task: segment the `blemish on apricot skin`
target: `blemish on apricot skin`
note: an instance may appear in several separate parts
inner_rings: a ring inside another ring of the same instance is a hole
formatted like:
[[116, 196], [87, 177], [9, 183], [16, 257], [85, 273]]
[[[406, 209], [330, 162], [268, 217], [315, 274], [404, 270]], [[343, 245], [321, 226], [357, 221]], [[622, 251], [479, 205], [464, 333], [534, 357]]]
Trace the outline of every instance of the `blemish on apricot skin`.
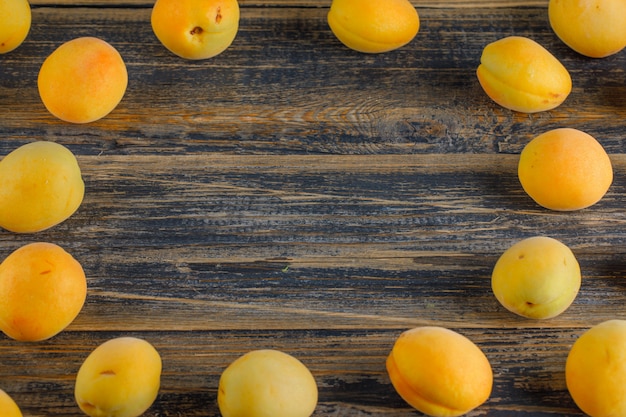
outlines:
[[115, 371], [111, 370], [107, 370], [100, 372], [100, 375], [107, 376], [114, 376], [116, 375]]
[[200, 35], [203, 31], [202, 27], [196, 26], [190, 32], [191, 35]]
[[221, 9], [222, 8], [218, 7], [216, 13], [215, 22], [219, 24], [221, 21], [222, 20]]
[[40, 275], [44, 275], [48, 274], [52, 272], [53, 271], [49, 269], [47, 270], [42, 271], [41, 270]]

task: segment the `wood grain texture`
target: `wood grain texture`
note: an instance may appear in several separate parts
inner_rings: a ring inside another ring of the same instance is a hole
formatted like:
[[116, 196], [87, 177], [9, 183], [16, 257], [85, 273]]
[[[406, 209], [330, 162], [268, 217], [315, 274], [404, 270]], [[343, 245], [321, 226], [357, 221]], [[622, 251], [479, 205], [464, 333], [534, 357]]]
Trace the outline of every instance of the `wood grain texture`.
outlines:
[[[582, 416], [564, 387], [564, 362], [570, 346], [586, 328], [609, 318], [624, 318], [625, 186], [626, 54], [599, 60], [586, 59], [568, 50], [549, 29], [544, 1], [416, 2], [423, 23], [417, 38], [403, 49], [381, 55], [363, 55], [347, 49], [335, 39], [324, 20], [330, 3], [300, 0], [242, 1], [241, 28], [232, 47], [214, 59], [198, 62], [184, 61], [167, 52], [153, 36], [149, 23], [151, 1], [33, 1], [33, 27], [26, 42], [11, 54], [0, 55], [0, 155], [24, 143], [44, 139], [66, 144], [77, 156], [86, 182], [86, 197], [78, 212], [63, 224], [32, 236], [0, 232], [0, 255], [33, 241], [51, 241], [64, 247], [84, 265], [90, 291], [83, 311], [67, 330], [47, 342], [27, 344], [0, 337], [0, 386], [16, 399], [26, 416], [81, 416], [73, 398], [74, 377], [84, 357], [101, 342], [121, 334], [147, 338], [163, 355], [162, 392], [146, 416], [218, 416], [216, 393], [220, 373], [233, 359], [254, 348], [276, 348], [294, 354], [312, 370], [321, 391], [316, 416], [416, 416], [390, 386], [383, 361], [402, 330], [421, 325], [443, 325], [467, 335], [485, 351], [495, 371], [492, 398], [469, 416]], [[589, 209], [571, 213], [550, 212], [537, 206], [521, 189], [516, 174], [518, 153], [533, 136], [552, 127], [574, 126], [595, 135], [610, 153], [616, 178], [604, 200]], [[63, 41], [86, 35], [102, 37], [117, 47], [129, 67], [129, 90], [120, 105], [106, 118], [88, 125], [68, 125], [49, 116], [39, 99], [35, 82], [42, 60]], [[490, 271], [501, 252], [518, 239], [539, 234], [554, 236], [570, 246], [580, 262], [584, 278], [580, 294], [570, 309], [556, 318], [543, 322], [518, 318], [500, 307], [490, 290]], [[575, 84], [572, 94], [558, 110], [525, 116], [496, 107], [482, 92], [474, 74], [485, 44], [511, 33], [534, 38], [553, 52], [569, 68]]]

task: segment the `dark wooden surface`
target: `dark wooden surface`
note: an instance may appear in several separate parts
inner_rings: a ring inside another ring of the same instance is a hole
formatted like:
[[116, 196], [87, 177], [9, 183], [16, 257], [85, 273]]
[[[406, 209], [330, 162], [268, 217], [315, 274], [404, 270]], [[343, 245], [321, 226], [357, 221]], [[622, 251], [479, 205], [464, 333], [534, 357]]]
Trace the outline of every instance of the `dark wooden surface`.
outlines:
[[[81, 416], [72, 396], [75, 373], [88, 353], [106, 339], [122, 335], [144, 337], [158, 349], [164, 362], [161, 392], [146, 416], [219, 416], [215, 398], [220, 374], [233, 359], [254, 348], [276, 348], [295, 355], [312, 370], [321, 392], [315, 416], [419, 416], [393, 391], [383, 364], [397, 335], [408, 328], [428, 324], [447, 326], [471, 338], [484, 350], [494, 369], [493, 396], [470, 416], [582, 416], [566, 391], [563, 368], [570, 345], [587, 328], [609, 318], [624, 318], [626, 257], [625, 209], [626, 52], [598, 61], [577, 55], [562, 44], [549, 28], [546, 1], [415, 1], [423, 24], [416, 39], [400, 50], [380, 55], [365, 55], [347, 49], [335, 39], [325, 20], [330, 1], [241, 1], [240, 31], [230, 49], [207, 61], [185, 61], [170, 54], [155, 39], [149, 23], [151, 0], [56, 1], [32, 0], [33, 25], [25, 44], [0, 58], [0, 154], [4, 155], [23, 143], [45, 139], [64, 143], [77, 155], [86, 183], [86, 197], [75, 216], [51, 230], [26, 236], [0, 232], [0, 257], [31, 241], [51, 241], [64, 247], [81, 262], [88, 276], [88, 298], [82, 313], [62, 334], [42, 343], [21, 343], [0, 337], [0, 387], [12, 395], [27, 416]], [[550, 212], [537, 206], [523, 193], [516, 176], [518, 153], [532, 137], [548, 129], [568, 126], [588, 131], [606, 147], [614, 164], [615, 180], [606, 197], [594, 207], [575, 213]], [[120, 50], [129, 70], [129, 89], [117, 109], [103, 120], [87, 125], [69, 125], [49, 115], [39, 100], [35, 79], [42, 61], [62, 42], [83, 35], [102, 37]], [[525, 320], [502, 309], [490, 291], [490, 272], [499, 254], [518, 239], [540, 234], [551, 235], [570, 246], [579, 260], [584, 278], [578, 298], [562, 316], [546, 321]], [[484, 95], [474, 74], [484, 45], [513, 34], [534, 38], [554, 53], [571, 72], [574, 88], [567, 101], [554, 111], [524, 116], [498, 107]]]

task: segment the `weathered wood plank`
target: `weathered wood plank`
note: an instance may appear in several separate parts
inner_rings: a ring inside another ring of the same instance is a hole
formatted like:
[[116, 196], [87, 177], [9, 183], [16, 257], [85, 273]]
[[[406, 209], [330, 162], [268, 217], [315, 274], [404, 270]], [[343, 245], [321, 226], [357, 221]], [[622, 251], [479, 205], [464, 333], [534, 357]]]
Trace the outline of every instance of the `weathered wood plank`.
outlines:
[[[107, 339], [121, 335], [136, 335], [150, 341], [161, 354], [164, 364], [161, 390], [156, 402], [144, 416], [219, 416], [216, 404], [217, 386], [220, 374], [231, 361], [250, 350], [262, 348], [279, 349], [296, 356], [311, 369], [320, 389], [320, 402], [314, 416], [363, 416], [367, 415], [405, 417], [420, 415], [408, 407], [393, 390], [386, 373], [384, 363], [399, 330], [345, 330], [267, 331], [251, 330], [246, 331], [134, 332], [106, 332], [98, 333], [66, 332], [45, 344], [24, 345], [13, 342], [0, 344], [0, 355], [6, 360], [19, 365], [0, 368], [0, 382], [11, 378], [12, 396], [23, 404], [34, 404], [25, 409], [28, 416], [81, 416], [81, 412], [73, 403], [74, 376], [83, 360], [92, 349]], [[483, 408], [470, 412], [468, 416], [492, 415], [575, 416], [580, 415], [566, 391], [564, 379], [564, 364], [568, 350], [580, 331], [569, 329], [555, 329], [548, 334], [535, 330], [481, 330], [461, 327], [458, 331], [476, 341], [491, 361], [496, 379], [492, 396]]]
[[[0, 132], [5, 137], [4, 150], [33, 139], [50, 138], [81, 145], [88, 154], [114, 150], [120, 153], [178, 153], [185, 152], [386, 154], [479, 152], [484, 153], [517, 153], [532, 136], [549, 129], [564, 126], [580, 128], [598, 137], [610, 153], [624, 153], [622, 128], [626, 119], [626, 55], [622, 54], [603, 60], [586, 59], [570, 51], [550, 31], [545, 8], [424, 10], [421, 32], [412, 43], [398, 51], [380, 55], [365, 55], [348, 50], [335, 39], [325, 22], [325, 10], [312, 8], [247, 9], [242, 15], [241, 31], [230, 49], [212, 60], [194, 62], [178, 59], [163, 48], [151, 32], [148, 9], [35, 9], [35, 25], [27, 42], [14, 53], [0, 57], [2, 80], [0, 104], [6, 110]], [[100, 36], [114, 44], [126, 59], [130, 74], [130, 85], [124, 100], [108, 118], [89, 125], [71, 125], [55, 120], [41, 105], [36, 88], [36, 75], [44, 57], [63, 41], [83, 35]], [[524, 115], [498, 108], [482, 91], [474, 74], [483, 46], [497, 38], [513, 34], [530, 36], [553, 51], [571, 71], [575, 90], [559, 109], [537, 115]]]

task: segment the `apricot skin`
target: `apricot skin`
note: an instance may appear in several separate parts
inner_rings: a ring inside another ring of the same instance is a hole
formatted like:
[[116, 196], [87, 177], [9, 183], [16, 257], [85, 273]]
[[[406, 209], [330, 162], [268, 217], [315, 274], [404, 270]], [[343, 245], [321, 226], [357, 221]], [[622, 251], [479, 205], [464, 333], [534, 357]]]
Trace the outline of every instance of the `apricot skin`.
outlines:
[[218, 404], [222, 417], [309, 417], [315, 410], [318, 398], [317, 386], [314, 378], [306, 366], [296, 358], [286, 353], [277, 350], [263, 349], [249, 352], [235, 360], [225, 369], [220, 378], [218, 393]]
[[471, 340], [456, 332], [442, 327], [426, 326], [407, 330], [398, 337], [386, 362], [386, 367], [391, 381], [398, 394], [410, 405], [419, 411], [430, 416], [443, 417], [463, 415], [484, 403], [490, 396], [493, 383], [493, 373], [490, 363], [482, 351]]
[[157, 0], [154, 5], [151, 16], [151, 24], [154, 33], [161, 43], [171, 52], [185, 59], [196, 60], [212, 58], [228, 49], [238, 33], [240, 13], [237, 0]]
[[617, 53], [626, 47], [626, 2], [622, 0], [549, 0], [548, 13], [551, 27], [559, 38], [573, 50], [583, 55], [594, 58], [603, 58]]
[[39, 341], [51, 338], [67, 327], [80, 312], [85, 301], [87, 289], [86, 278], [81, 264], [62, 248], [52, 243], [36, 242], [21, 247], [9, 255], [0, 265], [0, 328], [7, 336], [20, 341]]
[[86, 414], [92, 417], [137, 417], [143, 414], [156, 400], [160, 386], [162, 363], [160, 355], [150, 343], [142, 339], [131, 337], [119, 337], [105, 342], [92, 351], [82, 364], [77, 374], [75, 385], [75, 398], [81, 410]]
[[418, 12], [408, 0], [333, 0], [327, 18], [328, 23], [334, 35], [347, 47], [363, 53], [382, 53], [397, 49], [409, 43], [418, 34], [420, 23]]
[[2, 417], [22, 417], [21, 411], [13, 399], [4, 391], [0, 389], [0, 410]]
[[565, 371], [566, 385], [571, 396], [580, 409], [591, 417], [613, 417], [626, 415], [626, 320], [609, 320], [594, 326], [579, 337], [571, 348], [566, 361]]
[[508, 109], [525, 113], [533, 113], [554, 109], [564, 102], [572, 90], [572, 81], [569, 73], [559, 60], [543, 47], [531, 39], [518, 36], [510, 36], [496, 41], [486, 46], [483, 51], [480, 64], [477, 70], [477, 77], [484, 91], [494, 102]]
[[125, 94], [128, 82], [128, 76], [126, 66], [118, 51], [112, 46], [103, 40], [93, 37], [81, 37], [69, 41], [61, 45], [46, 58], [40, 69], [38, 77], [38, 87], [41, 100], [50, 113], [64, 121], [74, 123], [89, 123], [103, 118], [116, 108]]
[[37, 141], [21, 146], [4, 157], [0, 162], [0, 226], [15, 233], [32, 233], [47, 229], [60, 223], [70, 217], [81, 205], [84, 195], [84, 184], [79, 166], [75, 157], [69, 149], [60, 144], [47, 141]]
[[548, 131], [536, 137], [527, 144], [521, 153], [518, 165], [518, 177], [525, 192], [538, 204], [549, 209], [561, 211], [579, 210], [594, 205], [606, 194], [613, 180], [613, 171], [610, 158], [600, 143], [589, 134], [572, 128], [561, 128]]
[[578, 294], [581, 284], [581, 271], [577, 260], [571, 250], [560, 241], [546, 236], [536, 236], [521, 240], [513, 245], [504, 252], [497, 261], [492, 273], [492, 290], [499, 302], [508, 310], [521, 316], [534, 319], [546, 319], [554, 317], [560, 314], [570, 306]]
[[26, 38], [30, 30], [31, 24], [31, 11], [30, 6], [27, 0], [0, 0], [0, 54], [8, 53], [21, 45]]

